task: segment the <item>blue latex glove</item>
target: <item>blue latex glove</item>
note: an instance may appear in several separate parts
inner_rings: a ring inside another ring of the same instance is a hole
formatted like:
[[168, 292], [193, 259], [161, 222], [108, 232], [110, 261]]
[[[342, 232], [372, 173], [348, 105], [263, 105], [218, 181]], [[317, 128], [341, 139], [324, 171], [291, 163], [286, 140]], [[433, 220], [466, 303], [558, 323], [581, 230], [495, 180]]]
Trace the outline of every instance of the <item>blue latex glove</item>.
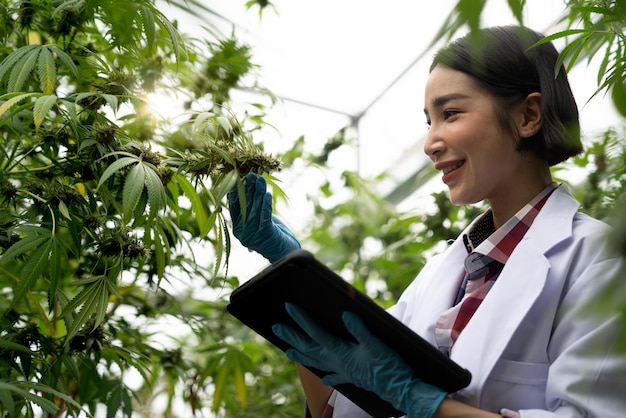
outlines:
[[292, 346], [286, 353], [290, 359], [303, 365], [330, 372], [321, 380], [325, 385], [332, 386], [343, 383], [350, 383], [375, 393], [398, 409], [406, 413], [409, 418], [432, 418], [448, 392], [435, 386], [425, 383], [414, 376], [410, 368], [398, 354], [372, 335], [357, 315], [351, 312], [344, 312], [342, 319], [347, 329], [357, 342], [348, 341], [334, 336], [323, 329], [300, 308], [287, 302], [286, 308], [291, 317], [308, 335], [284, 324], [275, 324], [272, 329], [276, 335]]
[[229, 209], [233, 226], [233, 234], [244, 246], [259, 253], [273, 263], [292, 251], [302, 247], [299, 242], [282, 222], [272, 214], [272, 195], [266, 191], [266, 182], [263, 177], [253, 173], [248, 173], [245, 180], [246, 220], [244, 221], [236, 186], [228, 194]]

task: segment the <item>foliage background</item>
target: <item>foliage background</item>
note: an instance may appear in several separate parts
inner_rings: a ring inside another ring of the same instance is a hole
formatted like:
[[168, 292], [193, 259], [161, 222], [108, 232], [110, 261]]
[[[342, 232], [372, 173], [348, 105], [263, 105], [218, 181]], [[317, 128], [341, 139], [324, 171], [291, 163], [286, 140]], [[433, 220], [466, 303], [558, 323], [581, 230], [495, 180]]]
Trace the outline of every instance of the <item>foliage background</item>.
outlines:
[[[0, 301], [0, 409], [5, 416], [146, 416], [213, 415], [223, 417], [262, 417], [301, 416], [304, 401], [293, 366], [275, 349], [235, 321], [224, 311], [228, 295], [240, 282], [228, 272], [231, 250], [223, 196], [248, 171], [264, 172], [273, 186], [275, 199], [285, 198], [272, 176], [297, 164], [326, 171], [330, 157], [338, 150], [356, 144], [345, 128], [329, 139], [322, 152], [310, 154], [303, 136], [280, 159], [266, 153], [253, 135], [265, 126], [266, 104], [233, 102], [232, 91], [251, 88], [272, 101], [272, 94], [256, 84], [252, 51], [233, 36], [218, 36], [209, 27], [205, 37], [190, 37], [159, 11], [155, 1], [36, 0], [16, 1], [0, 1], [0, 80], [1, 84], [0, 109], [0, 288], [5, 296]], [[352, 171], [344, 171], [341, 191], [330, 178], [310, 200], [315, 212], [301, 242], [385, 307], [391, 305], [433, 252], [440, 249], [483, 209], [480, 205], [460, 208], [450, 205], [444, 193], [433, 195], [434, 210], [403, 212], [375, 191], [386, 175], [367, 179]], [[568, 46], [563, 55], [566, 66], [595, 56], [604, 59], [598, 77], [598, 94], [608, 93], [625, 117], [624, 42], [625, 5], [623, 1], [565, 1], [569, 13], [564, 20]], [[597, 138], [573, 164], [588, 173], [583, 182], [572, 185], [586, 212], [616, 224], [615, 247], [626, 253], [626, 227], [617, 208], [624, 203], [625, 169], [624, 126], [614, 126]], [[165, 87], [185, 96], [186, 118], [175, 123], [156, 119], [147, 109], [147, 94]], [[434, 39], [451, 37], [462, 28], [478, 28], [486, 1], [460, 0]], [[261, 14], [274, 7], [266, 1], [248, 1], [244, 6]], [[167, 2], [190, 12], [204, 7], [202, 2]], [[508, 1], [512, 11], [521, 20], [525, 1]]]

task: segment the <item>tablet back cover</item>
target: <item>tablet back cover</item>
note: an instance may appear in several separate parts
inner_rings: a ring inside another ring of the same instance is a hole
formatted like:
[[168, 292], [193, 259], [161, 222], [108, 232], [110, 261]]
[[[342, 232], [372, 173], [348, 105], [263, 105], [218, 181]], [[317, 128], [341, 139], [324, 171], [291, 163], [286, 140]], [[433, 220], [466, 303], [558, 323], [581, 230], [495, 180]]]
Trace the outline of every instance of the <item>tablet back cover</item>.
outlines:
[[[301, 307], [329, 332], [346, 339], [352, 338], [343, 325], [341, 315], [346, 309], [355, 313], [364, 321], [370, 331], [389, 346], [396, 350], [413, 369], [417, 377], [428, 383], [438, 386], [449, 392], [454, 392], [467, 386], [471, 379], [470, 373], [451, 360], [387, 312], [374, 302], [316, 259], [307, 250], [297, 250], [265, 269], [235, 290], [232, 294], [227, 309], [232, 315], [283, 351], [291, 347], [271, 331], [272, 324], [280, 322], [299, 328], [284, 309], [285, 302], [291, 302]], [[334, 387], [341, 393], [375, 418], [397, 417], [405, 414], [371, 392], [366, 391], [351, 384], [342, 384]], [[321, 377], [328, 372], [311, 368], [312, 372]]]

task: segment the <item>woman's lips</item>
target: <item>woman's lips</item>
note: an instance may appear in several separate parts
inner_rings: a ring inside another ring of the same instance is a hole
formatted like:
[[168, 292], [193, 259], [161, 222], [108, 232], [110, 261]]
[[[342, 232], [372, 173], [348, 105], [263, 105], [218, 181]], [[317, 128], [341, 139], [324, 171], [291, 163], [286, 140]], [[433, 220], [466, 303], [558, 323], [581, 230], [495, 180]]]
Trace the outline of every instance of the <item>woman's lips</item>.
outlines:
[[462, 161], [460, 161], [452, 165], [449, 165], [441, 169], [444, 175], [462, 166], [465, 162], [464, 160]]
[[464, 160], [460, 160], [453, 162], [443, 162], [436, 165], [435, 168], [441, 171], [443, 175], [442, 180], [445, 184], [449, 184], [452, 180], [456, 173], [458, 169], [464, 165], [466, 161]]

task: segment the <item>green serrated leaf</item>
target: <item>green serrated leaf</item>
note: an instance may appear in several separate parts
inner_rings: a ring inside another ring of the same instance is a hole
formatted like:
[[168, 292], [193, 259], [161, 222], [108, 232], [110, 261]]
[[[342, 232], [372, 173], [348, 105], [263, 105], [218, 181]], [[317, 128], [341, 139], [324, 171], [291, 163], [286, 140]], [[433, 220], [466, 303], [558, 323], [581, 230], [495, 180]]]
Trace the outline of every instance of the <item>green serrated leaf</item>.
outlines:
[[161, 236], [162, 232], [162, 228], [155, 228], [154, 233], [154, 247], [153, 252], [156, 263], [156, 268], [157, 276], [160, 279], [164, 277], [165, 265], [165, 251], [168, 250], [169, 252], [169, 247], [166, 249], [167, 240], [162, 240]]
[[64, 308], [64, 313], [70, 313], [74, 311], [84, 304], [86, 300], [90, 299], [97, 288], [93, 283], [94, 283], [102, 279], [100, 276], [94, 276], [92, 281], [87, 284], [81, 283], [76, 284], [84, 286], [82, 290], [70, 300], [68, 304]]
[[626, 118], [626, 84], [624, 80], [618, 77], [614, 82], [611, 88], [611, 96], [616, 109], [622, 116]]
[[229, 361], [223, 361], [220, 365], [217, 375], [214, 380], [215, 389], [214, 389], [212, 409], [213, 411], [217, 411], [221, 402], [223, 398], [223, 393], [226, 385], [227, 379], [230, 373], [231, 369]]
[[230, 133], [233, 129], [233, 127], [230, 121], [227, 117], [222, 115], [217, 115], [216, 119], [219, 125], [228, 133]]
[[34, 49], [38, 49], [40, 45], [27, 45], [16, 50], [7, 56], [0, 64], [0, 80], [2, 80], [7, 72], [18, 62], [26, 55], [31, 53]]
[[243, 370], [241, 362], [241, 355], [233, 356], [233, 377], [235, 389], [239, 399], [241, 408], [245, 408], [247, 401], [247, 391], [245, 383], [245, 379]]
[[82, 279], [76, 280], [72, 283], [76, 286], [82, 286], [90, 284], [95, 282], [99, 280], [101, 280], [101, 276], [89, 276]]
[[61, 60], [63, 63], [71, 72], [77, 79], [79, 76], [78, 70], [71, 57], [66, 53], [60, 49], [53, 45], [47, 45], [46, 48], [49, 48], [53, 54], [55, 54], [57, 58]]
[[0, 348], [9, 350], [13, 351], [17, 351], [23, 353], [33, 356], [37, 356], [37, 353], [31, 350], [27, 347], [23, 345], [14, 342], [6, 339], [0, 339]]
[[[22, 93], [24, 94], [19, 94], [10, 98], [0, 105], [0, 117], [18, 103], [27, 98], [30, 97], [37, 95], [37, 93]], [[3, 98], [5, 97], [4, 95]]]
[[24, 55], [14, 66], [10, 74], [7, 89], [8, 92], [16, 92], [20, 91], [30, 76], [39, 56], [40, 50], [41, 49], [37, 48]]
[[105, 281], [106, 286], [110, 295], [114, 295], [116, 298], [121, 299], [123, 297], [120, 292], [115, 282], [109, 279]]
[[130, 416], [133, 414], [134, 410], [134, 405], [128, 390], [125, 387], [122, 393], [123, 409], [125, 416]]
[[3, 406], [3, 410], [7, 412], [9, 417], [11, 417], [15, 416], [15, 404], [13, 400], [13, 398], [9, 391], [5, 390], [0, 390], [0, 402]]
[[107, 412], [106, 414], [107, 418], [115, 418], [118, 410], [121, 408], [122, 400], [122, 386], [119, 382], [110, 392], [107, 402]]
[[560, 31], [550, 35], [544, 37], [537, 41], [535, 45], [543, 44], [554, 41], [554, 40], [558, 39], [572, 35], [585, 33], [589, 31], [586, 29], [567, 29], [569, 30]]
[[61, 399], [68, 404], [73, 406], [78, 409], [79, 409], [89, 417], [93, 418], [92, 414], [91, 414], [86, 410], [77, 402], [72, 398], [66, 394], [59, 391], [47, 385], [35, 382], [25, 382], [25, 384], [32, 389], [41, 392], [48, 393], [57, 397]]
[[38, 97], [35, 102], [33, 112], [35, 127], [37, 133], [39, 128], [43, 122], [50, 109], [54, 106], [57, 101], [57, 96], [52, 95]]
[[101, 97], [105, 99], [105, 101], [109, 106], [109, 107], [115, 111], [118, 110], [119, 106], [119, 101], [117, 97], [117, 96], [110, 94], [106, 94], [105, 93], [98, 95]]
[[56, 68], [53, 55], [48, 48], [42, 48], [39, 55], [37, 72], [42, 92], [46, 95], [52, 95], [56, 86]]
[[586, 41], [583, 41], [583, 43], [580, 48], [576, 48], [572, 51], [571, 56], [569, 63], [566, 67], [566, 72], [570, 73], [570, 71], [576, 64], [578, 60], [581, 53], [586, 49], [585, 45]]
[[107, 181], [109, 177], [128, 165], [139, 162], [138, 158], [134, 157], [123, 157], [113, 162], [105, 171], [102, 175], [98, 183], [96, 190], [98, 190], [102, 184]]
[[138, 203], [146, 183], [146, 170], [142, 163], [138, 163], [129, 172], [124, 183], [122, 201], [123, 212], [125, 221], [129, 221]]
[[480, 16], [486, 4], [486, 0], [458, 0], [452, 11], [446, 18], [446, 19], [429, 44], [427, 48], [431, 48], [432, 47], [443, 38], [446, 40], [450, 40], [463, 26], [467, 25], [473, 31], [479, 28], [480, 20]]
[[100, 96], [100, 93], [92, 92], [81, 92], [72, 97], [74, 98], [74, 102], [77, 103], [79, 103], [86, 99], [86, 98], [94, 96]]
[[51, 249], [54, 244], [54, 237], [52, 236], [45, 240], [29, 258], [23, 268], [20, 275], [20, 280], [15, 291], [13, 305], [21, 301], [21, 300], [35, 285], [37, 281], [42, 275], [44, 271], [48, 266]]
[[21, 239], [6, 250], [0, 257], [0, 262], [6, 262], [29, 251], [38, 247], [44, 242], [50, 239], [51, 235], [52, 235], [50, 230], [43, 228], [37, 228], [37, 233], [32, 233]]
[[470, 30], [478, 30], [480, 26], [480, 16], [481, 16], [486, 4], [486, 0], [459, 0], [456, 7], [460, 14], [461, 18], [470, 28]]
[[181, 57], [185, 52], [184, 48], [184, 44], [181, 43], [181, 37], [175, 26], [171, 23], [169, 19], [157, 9], [153, 9], [154, 16], [160, 27], [165, 29], [169, 36], [175, 56], [177, 61], [180, 61]]
[[66, 111], [70, 122], [69, 126], [71, 127], [73, 132], [75, 136], [80, 137], [77, 130], [78, 114], [76, 103], [69, 101], [70, 100], [60, 99], [61, 102]]
[[65, 248], [61, 240], [56, 240], [55, 238], [50, 254], [49, 261], [48, 274], [50, 282], [50, 288], [48, 293], [50, 296], [50, 302], [49, 306], [55, 306], [55, 300], [62, 268], [62, 259], [66, 257]]
[[[59, 408], [52, 402], [40, 396], [34, 394], [28, 391], [23, 389], [19, 386], [11, 382], [0, 380], [0, 391], [12, 392], [31, 402], [36, 404], [47, 412], [51, 414], [56, 414]], [[21, 381], [20, 384], [24, 384]]]
[[159, 175], [154, 167], [146, 164], [144, 169], [145, 173], [145, 178], [150, 208], [150, 216], [155, 217], [158, 211], [166, 205], [167, 199], [164, 186]]
[[168, 202], [168, 206], [173, 210], [176, 216], [180, 216], [180, 208], [178, 200], [180, 196], [180, 192], [175, 182], [170, 181], [166, 187], [168, 196], [169, 196]]
[[192, 126], [192, 130], [193, 132], [197, 132], [203, 130], [206, 121], [211, 118], [215, 117], [215, 114], [211, 112], [202, 112], [195, 116], [194, 122]]
[[192, 209], [198, 223], [200, 230], [200, 236], [203, 237], [207, 235], [211, 228], [208, 221], [208, 217], [205, 206], [202, 201], [200, 195], [196, 193], [195, 189], [187, 179], [183, 175], [179, 174], [175, 177], [176, 182], [182, 190], [184, 195], [191, 201]]
[[150, 8], [141, 5], [138, 9], [139, 15], [141, 18], [144, 33], [146, 40], [146, 44], [149, 51], [153, 50], [155, 46], [156, 32], [156, 27], [154, 14]]
[[62, 364], [65, 365], [67, 371], [65, 372], [69, 371], [72, 377], [76, 379], [80, 379], [80, 372], [77, 362], [76, 364], [76, 359], [74, 358], [70, 355], [63, 354], [62, 357]]
[[[79, 312], [73, 318], [66, 337], [66, 343], [69, 343], [78, 332], [89, 320], [97, 310], [100, 297], [101, 296], [99, 292], [101, 280], [86, 287], [68, 304], [63, 312], [70, 315], [74, 309], [70, 309], [69, 307], [80, 306]], [[74, 301], [80, 301], [80, 303], [76, 302]]]
[[237, 179], [239, 178], [239, 174], [237, 170], [232, 170], [226, 174], [221, 178], [213, 185], [212, 189], [216, 202], [221, 202], [226, 195], [237, 183]]
[[136, 205], [131, 218], [133, 219], [133, 225], [136, 227], [142, 227], [147, 230], [151, 228], [150, 223], [151, 225], [152, 219], [149, 215], [148, 217], [146, 209], [148, 206], [148, 197], [147, 192], [142, 191], [142, 192], [139, 196], [139, 200]]
[[224, 159], [224, 161], [228, 162], [232, 167], [237, 167], [236, 162], [236, 161], [230, 153], [226, 151], [221, 148], [217, 147], [213, 146], [215, 147], [211, 147], [212, 151], [213, 151], [220, 155], [220, 157]]
[[124, 369], [128, 364], [137, 370], [145, 381], [150, 381], [150, 369], [149, 365], [152, 360], [145, 355], [139, 352], [130, 352], [129, 350], [122, 347], [106, 346], [102, 348], [101, 354], [103, 358], [120, 365], [120, 368]]
[[109, 294], [107, 282], [109, 278], [103, 278], [98, 284], [97, 294], [96, 309], [94, 321], [94, 328], [98, 327], [99, 325], [103, 323], [106, 316], [109, 300]]
[[513, 14], [519, 24], [523, 24], [523, 10], [526, 4], [526, 0], [507, 0], [508, 2], [509, 8]]
[[220, 223], [216, 229], [215, 227], [215, 241], [217, 249], [217, 258], [214, 264], [213, 274], [216, 276], [221, 266], [222, 256], [221, 247], [222, 249], [223, 235], [223, 230], [221, 222], [223, 217], [218, 216], [218, 212], [213, 212], [210, 217], [211, 224], [215, 225], [216, 222]]

